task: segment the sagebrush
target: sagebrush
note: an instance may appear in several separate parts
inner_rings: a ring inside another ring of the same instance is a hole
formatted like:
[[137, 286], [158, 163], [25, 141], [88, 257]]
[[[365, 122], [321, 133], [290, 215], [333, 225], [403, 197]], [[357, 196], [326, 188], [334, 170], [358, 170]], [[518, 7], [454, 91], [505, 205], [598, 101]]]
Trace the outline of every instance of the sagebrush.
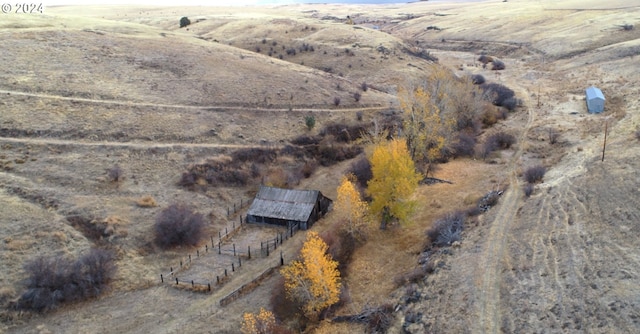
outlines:
[[63, 303], [83, 300], [97, 296], [106, 290], [116, 270], [113, 252], [102, 249], [93, 249], [75, 260], [64, 256], [40, 257], [25, 265], [25, 270], [29, 276], [26, 280], [27, 289], [21, 296], [16, 305], [17, 309], [30, 310], [40, 312], [51, 310]]
[[189, 207], [183, 204], [173, 204], [161, 211], [156, 220], [154, 227], [155, 239], [155, 243], [162, 248], [168, 248], [178, 246], [191, 246], [195, 245], [201, 240], [202, 234], [205, 224], [204, 216], [194, 211]]

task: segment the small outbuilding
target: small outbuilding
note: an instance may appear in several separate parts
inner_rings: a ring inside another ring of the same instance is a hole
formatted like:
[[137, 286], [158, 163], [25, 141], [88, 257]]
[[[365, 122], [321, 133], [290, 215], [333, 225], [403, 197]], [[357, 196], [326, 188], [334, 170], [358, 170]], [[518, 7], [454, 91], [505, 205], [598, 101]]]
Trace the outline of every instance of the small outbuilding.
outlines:
[[278, 188], [265, 186], [261, 186], [252, 203], [247, 213], [246, 220], [247, 223], [263, 223], [284, 226], [289, 229], [294, 228], [308, 229], [319, 219], [327, 213], [332, 202], [332, 200], [326, 197], [319, 190], [295, 190]]
[[587, 106], [589, 113], [602, 113], [604, 110], [605, 98], [601, 90], [593, 86], [586, 89], [586, 100]]

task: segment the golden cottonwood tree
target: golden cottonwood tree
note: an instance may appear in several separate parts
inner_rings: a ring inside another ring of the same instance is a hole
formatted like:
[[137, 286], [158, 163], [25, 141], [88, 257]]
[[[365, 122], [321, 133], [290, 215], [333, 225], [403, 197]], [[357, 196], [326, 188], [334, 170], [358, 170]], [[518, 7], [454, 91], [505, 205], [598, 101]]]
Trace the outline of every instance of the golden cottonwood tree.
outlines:
[[319, 236], [316, 232], [308, 232], [306, 240], [300, 252], [300, 259], [292, 262], [280, 271], [285, 281], [285, 290], [289, 299], [299, 302], [303, 305], [303, 313], [310, 319], [316, 319], [320, 312], [324, 309], [338, 302], [341, 288], [340, 275], [338, 269], [338, 262], [334, 260], [327, 254], [328, 246]]
[[344, 230], [356, 239], [361, 240], [365, 237], [366, 221], [366, 216], [368, 209], [367, 203], [363, 201], [359, 192], [356, 188], [352, 180], [356, 177], [352, 175], [343, 176], [341, 183], [337, 190], [337, 198], [334, 211], [344, 222]]
[[408, 199], [414, 193], [422, 176], [416, 172], [414, 163], [408, 151], [405, 139], [395, 139], [385, 143], [381, 143], [375, 147], [370, 159], [373, 177], [368, 183], [367, 193], [372, 197], [372, 201], [370, 205], [370, 211], [372, 215], [381, 218], [381, 229], [385, 229], [388, 222], [393, 219], [397, 219], [401, 222], [405, 221], [413, 211], [414, 203]]
[[400, 104], [403, 111], [403, 129], [411, 156], [416, 161], [426, 160], [430, 164], [442, 158], [444, 150], [451, 147], [456, 138], [456, 131], [468, 127], [473, 127], [473, 123], [484, 109], [485, 103], [482, 99], [482, 95], [470, 80], [459, 79], [451, 72], [438, 66], [431, 68], [430, 74], [425, 82], [412, 89], [401, 89], [399, 93]]
[[276, 326], [276, 322], [275, 317], [273, 313], [263, 308], [261, 308], [258, 314], [248, 313], [244, 313], [243, 318], [243, 324], [241, 330], [243, 334], [270, 334], [274, 332]]

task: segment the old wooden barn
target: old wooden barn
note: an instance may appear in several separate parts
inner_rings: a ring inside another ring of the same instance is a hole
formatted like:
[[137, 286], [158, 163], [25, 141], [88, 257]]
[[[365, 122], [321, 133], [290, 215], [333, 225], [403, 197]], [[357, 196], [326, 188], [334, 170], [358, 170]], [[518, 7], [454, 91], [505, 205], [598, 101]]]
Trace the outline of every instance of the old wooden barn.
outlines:
[[309, 228], [319, 219], [327, 213], [332, 202], [332, 200], [324, 196], [320, 191], [314, 190], [295, 190], [278, 188], [265, 186], [261, 186], [247, 213], [246, 222], [251, 223], [263, 223], [284, 226], [288, 228], [296, 227], [303, 229]]

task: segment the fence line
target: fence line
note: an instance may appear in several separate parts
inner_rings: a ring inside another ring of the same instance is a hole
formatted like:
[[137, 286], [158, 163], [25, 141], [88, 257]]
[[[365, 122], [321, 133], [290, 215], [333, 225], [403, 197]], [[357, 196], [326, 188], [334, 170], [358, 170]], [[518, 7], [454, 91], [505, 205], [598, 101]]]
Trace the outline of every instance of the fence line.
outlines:
[[274, 266], [269, 268], [263, 272], [251, 281], [243, 285], [226, 296], [222, 298], [219, 302], [220, 306], [225, 306], [258, 287], [259, 284], [265, 279], [272, 275], [277, 268], [283, 264], [280, 261], [279, 265]]
[[[236, 224], [235, 220], [231, 222], [231, 229], [227, 226], [219, 231], [217, 240], [212, 235], [203, 247], [198, 248], [194, 254], [189, 254], [181, 259], [176, 267], [171, 266], [168, 273], [160, 273], [160, 282], [199, 292], [211, 292], [216, 288], [226, 283], [234, 272], [242, 267], [242, 262], [257, 257], [268, 257], [273, 253], [277, 251], [277, 248], [294, 235], [300, 228], [299, 224], [289, 226], [286, 232], [277, 233], [274, 238], [261, 242], [259, 253], [256, 247], [252, 249], [251, 245], [248, 245], [246, 250], [237, 248], [234, 242], [229, 248], [229, 240], [243, 229], [247, 223], [243, 219], [241, 214]], [[186, 278], [179, 273], [189, 268], [194, 260], [209, 254], [209, 253], [218, 254], [232, 255], [234, 259], [230, 265], [221, 265], [214, 271], [215, 275], [215, 279], [207, 280]], [[234, 205], [233, 214], [236, 214], [243, 205], [248, 205], [250, 201], [241, 200], [239, 207]], [[243, 290], [237, 294], [243, 295], [245, 290], [249, 291], [252, 290], [248, 286], [251, 282], [244, 285], [239, 290]], [[257, 279], [261, 280], [265, 278], [268, 270], [258, 276], [253, 282]], [[280, 252], [280, 265], [284, 265], [284, 260]], [[273, 271], [275, 267], [273, 267], [269, 270]], [[231, 213], [230, 207], [227, 212]]]

